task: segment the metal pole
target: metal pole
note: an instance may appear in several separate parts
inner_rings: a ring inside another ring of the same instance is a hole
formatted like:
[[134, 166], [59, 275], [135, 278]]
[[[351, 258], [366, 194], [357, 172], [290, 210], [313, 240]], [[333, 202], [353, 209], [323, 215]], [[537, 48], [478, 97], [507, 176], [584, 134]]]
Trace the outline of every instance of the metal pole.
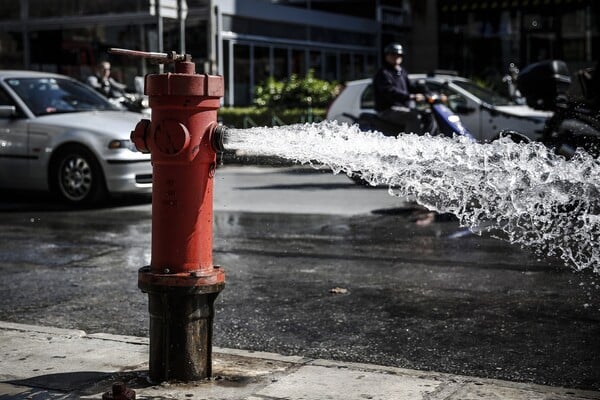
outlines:
[[[163, 19], [161, 13], [161, 8], [160, 6], [161, 0], [156, 0], [155, 7], [156, 7], [157, 25], [157, 32], [158, 52], [161, 53], [164, 51], [163, 32]], [[164, 73], [164, 64], [159, 64], [159, 73]]]
[[179, 30], [180, 42], [180, 46], [179, 50], [181, 54], [185, 54], [186, 43], [185, 32], [185, 20], [183, 6], [186, 0], [177, 0], [178, 14]]

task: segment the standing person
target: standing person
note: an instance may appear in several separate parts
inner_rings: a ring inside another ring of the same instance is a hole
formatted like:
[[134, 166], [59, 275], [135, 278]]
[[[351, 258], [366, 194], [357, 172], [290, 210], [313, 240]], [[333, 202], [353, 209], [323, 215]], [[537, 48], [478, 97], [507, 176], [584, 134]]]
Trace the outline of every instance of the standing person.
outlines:
[[126, 87], [126, 85], [120, 83], [111, 77], [111, 64], [107, 61], [103, 61], [98, 64], [96, 71], [96, 75], [89, 76], [87, 79], [88, 84], [109, 98], [118, 98], [124, 96]]
[[375, 108], [378, 113], [378, 117], [386, 121], [399, 127], [399, 131], [421, 133], [418, 111], [411, 109], [411, 103], [415, 101], [420, 102], [425, 100], [424, 94], [416, 93], [415, 89], [410, 83], [406, 69], [401, 66], [403, 59], [403, 49], [401, 44], [393, 43], [386, 46], [384, 50], [385, 56], [385, 61], [383, 66], [378, 70], [373, 79]]

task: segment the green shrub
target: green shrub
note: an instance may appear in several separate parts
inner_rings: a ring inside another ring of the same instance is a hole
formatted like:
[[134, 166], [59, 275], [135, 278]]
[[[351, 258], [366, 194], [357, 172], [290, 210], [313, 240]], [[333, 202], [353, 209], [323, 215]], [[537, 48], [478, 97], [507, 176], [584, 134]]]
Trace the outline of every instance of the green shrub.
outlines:
[[327, 107], [339, 92], [339, 86], [337, 82], [328, 82], [314, 77], [314, 70], [311, 69], [305, 78], [300, 78], [297, 74], [293, 74], [287, 79], [282, 81], [278, 81], [271, 77], [255, 88], [254, 104], [259, 107], [266, 107], [278, 109], [289, 108]]

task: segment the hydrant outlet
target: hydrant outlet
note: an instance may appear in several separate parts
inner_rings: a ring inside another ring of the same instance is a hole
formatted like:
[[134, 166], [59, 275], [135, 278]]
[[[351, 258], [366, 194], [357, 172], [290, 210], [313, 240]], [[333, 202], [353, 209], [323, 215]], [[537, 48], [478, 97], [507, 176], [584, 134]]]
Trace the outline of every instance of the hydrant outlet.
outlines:
[[146, 119], [142, 119], [144, 120], [139, 121], [135, 128], [131, 133], [130, 139], [134, 144], [137, 150], [143, 153], [149, 153], [150, 151], [147, 142], [147, 134], [151, 125], [151, 121]]
[[211, 137], [211, 141], [212, 147], [215, 152], [223, 152], [226, 150], [225, 145], [225, 139], [230, 129], [222, 125], [217, 125], [212, 131]]

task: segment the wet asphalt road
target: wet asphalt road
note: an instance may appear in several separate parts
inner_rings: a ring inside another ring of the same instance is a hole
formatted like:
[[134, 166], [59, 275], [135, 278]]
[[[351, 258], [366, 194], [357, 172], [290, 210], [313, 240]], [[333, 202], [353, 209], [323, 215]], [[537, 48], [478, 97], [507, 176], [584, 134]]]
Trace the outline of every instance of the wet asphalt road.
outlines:
[[[220, 346], [394, 366], [571, 387], [600, 390], [600, 276], [587, 272], [575, 272], [555, 260], [536, 257], [530, 249], [520, 249], [486, 235], [464, 235], [453, 219], [442, 215], [428, 220], [428, 214], [386, 194], [385, 189], [359, 189], [346, 178], [307, 170], [257, 170], [249, 168], [223, 168], [217, 172], [214, 231], [214, 260], [227, 271], [227, 286], [217, 299], [213, 344]], [[101, 208], [72, 211], [43, 195], [0, 191], [0, 320], [121, 334], [148, 335], [147, 297], [137, 289], [137, 269], [149, 263], [151, 215], [148, 197], [120, 198]]]

